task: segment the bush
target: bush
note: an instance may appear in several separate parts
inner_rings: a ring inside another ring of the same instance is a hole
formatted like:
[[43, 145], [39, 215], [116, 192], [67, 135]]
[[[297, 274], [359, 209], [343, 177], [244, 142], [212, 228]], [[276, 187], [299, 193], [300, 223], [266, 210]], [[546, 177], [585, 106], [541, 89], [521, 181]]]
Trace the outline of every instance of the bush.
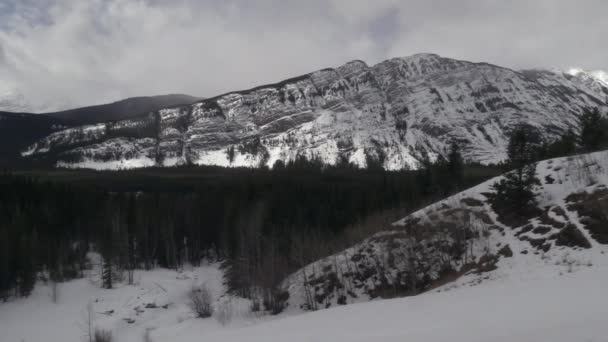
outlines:
[[111, 331], [96, 329], [93, 336], [93, 342], [111, 342], [114, 340], [113, 339]]
[[207, 318], [212, 316], [213, 312], [212, 300], [212, 296], [208, 288], [204, 285], [198, 287], [193, 287], [191, 291], [189, 296], [190, 300], [190, 307], [196, 315], [200, 318]]

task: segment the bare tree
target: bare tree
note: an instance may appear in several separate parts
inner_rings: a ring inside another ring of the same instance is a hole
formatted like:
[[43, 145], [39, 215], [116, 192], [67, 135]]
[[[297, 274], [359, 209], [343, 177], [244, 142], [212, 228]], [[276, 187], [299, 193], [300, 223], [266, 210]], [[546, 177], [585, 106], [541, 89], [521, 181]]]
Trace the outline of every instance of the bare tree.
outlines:
[[95, 314], [93, 308], [93, 303], [89, 301], [84, 312], [82, 316], [82, 320], [78, 324], [83, 334], [83, 337], [86, 342], [94, 342], [94, 324]]
[[51, 281], [51, 285], [50, 283], [51, 289], [51, 296], [53, 303], [57, 304], [59, 295], [59, 290], [58, 288], [59, 286], [57, 281]]

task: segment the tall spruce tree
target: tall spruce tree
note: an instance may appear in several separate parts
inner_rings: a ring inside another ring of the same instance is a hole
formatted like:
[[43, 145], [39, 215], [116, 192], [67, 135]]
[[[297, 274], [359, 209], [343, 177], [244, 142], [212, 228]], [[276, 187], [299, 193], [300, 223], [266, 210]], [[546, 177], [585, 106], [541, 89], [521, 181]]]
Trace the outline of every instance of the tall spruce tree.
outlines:
[[102, 269], [102, 287], [106, 289], [112, 289], [113, 287], [113, 270], [112, 261], [104, 258], [103, 260]]
[[508, 162], [512, 169], [500, 181], [493, 185], [494, 193], [491, 198], [492, 204], [495, 210], [504, 217], [526, 217], [535, 212], [536, 204], [533, 188], [540, 182], [536, 176], [536, 161], [538, 156], [540, 141], [537, 132], [528, 126], [520, 126], [513, 131], [510, 138], [507, 151], [508, 155]]
[[591, 111], [584, 112], [579, 121], [579, 143], [584, 152], [591, 152], [599, 150], [608, 140], [608, 121], [602, 117], [597, 107]]
[[464, 177], [464, 163], [462, 155], [460, 150], [460, 146], [455, 142], [453, 142], [450, 147], [450, 149], [447, 160], [447, 166], [452, 182], [454, 189], [460, 188], [463, 183]]

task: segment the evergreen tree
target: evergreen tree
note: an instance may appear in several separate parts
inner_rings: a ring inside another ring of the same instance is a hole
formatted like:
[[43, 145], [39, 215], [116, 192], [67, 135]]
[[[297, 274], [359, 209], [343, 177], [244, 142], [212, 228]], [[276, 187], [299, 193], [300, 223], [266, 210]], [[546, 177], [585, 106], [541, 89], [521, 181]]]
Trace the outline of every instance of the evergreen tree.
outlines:
[[509, 142], [508, 149], [508, 161], [513, 170], [504, 175], [502, 180], [493, 185], [494, 193], [491, 200], [495, 210], [504, 216], [508, 216], [512, 217], [516, 216], [525, 217], [535, 212], [535, 204], [534, 187], [540, 182], [536, 176], [536, 162], [538, 155], [540, 142], [537, 133], [528, 126], [520, 126], [512, 132]]
[[102, 287], [106, 289], [112, 289], [113, 287], [113, 268], [111, 260], [105, 258], [103, 259], [102, 270]]
[[234, 146], [231, 146], [226, 149], [226, 151], [227, 157], [230, 164], [232, 164], [234, 160], [235, 156], [235, 151]]
[[4, 301], [8, 299], [10, 290], [14, 286], [11, 271], [10, 262], [12, 258], [12, 254], [13, 252], [11, 246], [8, 242], [9, 236], [8, 231], [0, 221], [0, 242], [0, 300]]
[[17, 277], [18, 277], [19, 295], [23, 297], [26, 297], [30, 295], [35, 285], [36, 279], [36, 270], [34, 260], [31, 255], [34, 253], [33, 242], [30, 235], [24, 235], [21, 240], [21, 243], [19, 247], [20, 258], [18, 260], [19, 269]]
[[591, 152], [599, 150], [604, 145], [608, 139], [608, 131], [607, 133], [608, 125], [606, 119], [602, 118], [597, 107], [593, 110], [584, 112], [579, 121], [579, 142], [582, 148], [586, 152]]
[[461, 188], [464, 178], [464, 162], [460, 150], [460, 146], [455, 142], [453, 142], [450, 147], [450, 149], [447, 160], [447, 166], [450, 177], [454, 188]]
[[577, 136], [571, 128], [563, 134], [560, 138], [553, 142], [549, 143], [543, 145], [541, 152], [540, 159], [547, 159], [560, 157], [572, 155], [576, 153], [577, 145]]

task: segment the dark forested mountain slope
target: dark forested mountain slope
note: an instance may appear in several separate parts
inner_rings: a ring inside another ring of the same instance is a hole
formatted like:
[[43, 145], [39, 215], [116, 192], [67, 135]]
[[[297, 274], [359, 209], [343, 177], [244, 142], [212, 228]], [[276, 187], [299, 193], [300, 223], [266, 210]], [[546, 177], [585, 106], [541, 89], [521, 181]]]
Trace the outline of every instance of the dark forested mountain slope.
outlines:
[[[167, 107], [192, 103], [201, 99], [187, 95], [176, 94], [156, 96], [130, 98], [112, 103], [43, 114], [0, 112], [0, 167], [12, 167], [26, 165], [32, 165], [32, 160], [23, 160], [20, 153], [36, 142], [56, 132], [75, 127], [92, 124], [124, 120], [145, 113]], [[50, 163], [44, 157], [42, 165], [52, 165], [55, 161], [49, 155]]]
[[19, 113], [0, 112], [0, 167], [17, 166], [24, 162], [21, 158], [20, 151], [28, 147], [31, 143], [65, 127], [60, 120], [43, 115]]
[[134, 97], [107, 104], [79, 108], [45, 114], [53, 118], [59, 119], [73, 125], [84, 125], [105, 122], [129, 119], [138, 115], [163, 108], [179, 105], [188, 105], [201, 99], [199, 98], [181, 94], [164, 95], [145, 97]]

